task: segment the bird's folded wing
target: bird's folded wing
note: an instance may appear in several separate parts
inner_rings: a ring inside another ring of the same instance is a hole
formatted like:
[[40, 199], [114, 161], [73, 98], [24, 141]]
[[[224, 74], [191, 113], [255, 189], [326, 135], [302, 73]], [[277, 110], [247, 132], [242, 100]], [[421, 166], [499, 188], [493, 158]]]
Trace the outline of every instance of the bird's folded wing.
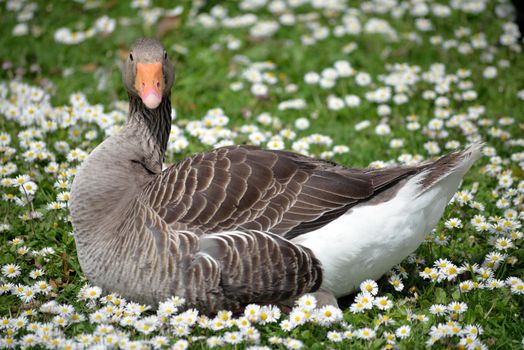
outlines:
[[[232, 231], [219, 234], [212, 234], [200, 236], [198, 247], [190, 264], [184, 268], [186, 272], [180, 278], [191, 277], [184, 284], [183, 292], [190, 290], [203, 295], [195, 300], [204, 300], [206, 305], [197, 305], [197, 307], [203, 307], [212, 313], [217, 311], [215, 305], [226, 305], [231, 308], [239, 307], [253, 302], [262, 303], [273, 303], [295, 297], [307, 292], [317, 290], [322, 282], [322, 274], [320, 264], [308, 249], [294, 244], [278, 236], [257, 231], [249, 232]], [[201, 271], [193, 274], [192, 271]]]
[[284, 151], [269, 151], [250, 146], [232, 146], [216, 149], [207, 153], [198, 154], [168, 168], [147, 187], [145, 195], [153, 209], [164, 219], [167, 224], [201, 233], [216, 233], [231, 230], [251, 230], [268, 231], [285, 236], [295, 228], [301, 233], [316, 229], [343, 214], [353, 204], [372, 195], [376, 187], [371, 177], [361, 170], [345, 168], [330, 162], [315, 159]]

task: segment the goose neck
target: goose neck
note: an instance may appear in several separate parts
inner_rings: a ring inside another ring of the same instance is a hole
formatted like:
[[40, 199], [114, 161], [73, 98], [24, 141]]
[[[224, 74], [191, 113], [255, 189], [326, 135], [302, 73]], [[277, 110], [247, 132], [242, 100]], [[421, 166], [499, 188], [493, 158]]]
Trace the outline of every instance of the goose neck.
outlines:
[[137, 130], [143, 130], [145, 134], [141, 135], [147, 142], [151, 141], [158, 146], [162, 157], [164, 156], [166, 150], [171, 128], [171, 103], [169, 94], [166, 95], [158, 107], [154, 109], [149, 109], [144, 105], [139, 97], [129, 94], [129, 109], [128, 126]]

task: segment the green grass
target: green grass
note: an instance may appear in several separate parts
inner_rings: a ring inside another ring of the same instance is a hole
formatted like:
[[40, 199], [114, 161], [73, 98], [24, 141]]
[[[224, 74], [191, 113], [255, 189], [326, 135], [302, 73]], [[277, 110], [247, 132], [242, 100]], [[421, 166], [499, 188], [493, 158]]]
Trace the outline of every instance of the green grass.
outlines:
[[[356, 329], [373, 326], [381, 313], [395, 320], [395, 325], [379, 325], [376, 339], [368, 341], [354, 338], [336, 344], [325, 339], [329, 328], [309, 323], [288, 332], [281, 330], [277, 323], [256, 327], [261, 333], [261, 344], [267, 345], [269, 336], [296, 338], [310, 348], [380, 348], [386, 346], [383, 331], [394, 332], [401, 324], [411, 325], [411, 337], [395, 342], [399, 349], [423, 348], [428, 339], [431, 326], [447, 322], [452, 316], [435, 316], [428, 313], [431, 305], [460, 301], [468, 304], [468, 310], [454, 319], [462, 325], [477, 324], [483, 326], [482, 343], [496, 349], [521, 348], [524, 335], [524, 296], [512, 293], [509, 287], [491, 290], [483, 288], [460, 294], [457, 287], [462, 280], [478, 280], [478, 274], [465, 273], [449, 282], [430, 282], [421, 278], [418, 272], [444, 257], [459, 266], [465, 263], [482, 265], [487, 254], [496, 250], [490, 243], [495, 233], [476, 232], [470, 220], [477, 214], [503, 217], [505, 208], [497, 208], [496, 200], [509, 197], [511, 208], [522, 214], [522, 189], [523, 165], [515, 156], [523, 151], [522, 146], [512, 145], [511, 140], [522, 139], [524, 128], [524, 101], [516, 95], [524, 86], [524, 55], [498, 42], [507, 19], [498, 18], [494, 13], [499, 1], [490, 1], [482, 13], [470, 14], [452, 8], [450, 17], [440, 18], [430, 14], [425, 17], [432, 21], [434, 29], [428, 32], [417, 31], [410, 13], [395, 19], [389, 10], [386, 14], [359, 13], [358, 17], [363, 26], [372, 17], [385, 19], [398, 32], [398, 41], [387, 40], [384, 35], [364, 33], [336, 38], [332, 34], [310, 46], [301, 45], [301, 36], [311, 33], [306, 23], [281, 27], [271, 38], [255, 39], [249, 35], [249, 28], [205, 28], [190, 19], [191, 2], [181, 2], [183, 14], [174, 19], [162, 19], [147, 27], [140, 11], [124, 1], [87, 1], [93, 8], [76, 1], [37, 1], [38, 9], [28, 23], [29, 35], [13, 36], [12, 29], [18, 22], [16, 12], [8, 11], [6, 2], [0, 2], [0, 62], [11, 67], [0, 70], [0, 84], [20, 81], [32, 86], [40, 86], [50, 93], [52, 106], [69, 105], [71, 93], [84, 93], [90, 104], [102, 104], [106, 113], [115, 110], [114, 102], [127, 98], [121, 79], [120, 66], [129, 46], [137, 37], [157, 35], [161, 27], [169, 27], [160, 37], [176, 66], [176, 81], [172, 93], [173, 106], [178, 114], [175, 124], [183, 128], [189, 120], [201, 120], [209, 109], [220, 106], [231, 120], [226, 127], [236, 131], [244, 124], [255, 124], [274, 135], [280, 130], [257, 123], [256, 116], [265, 111], [281, 121], [282, 127], [294, 128], [299, 138], [318, 133], [331, 137], [334, 145], [348, 145], [350, 152], [333, 156], [333, 160], [351, 166], [366, 166], [376, 160], [395, 160], [403, 153], [431, 158], [423, 145], [431, 139], [421, 131], [435, 115], [435, 101], [422, 99], [423, 91], [434, 89], [434, 85], [423, 81], [416, 83], [407, 94], [410, 100], [401, 106], [388, 101], [392, 111], [388, 118], [392, 134], [380, 136], [373, 131], [382, 118], [377, 113], [377, 103], [366, 101], [365, 93], [385, 85], [376, 77], [387, 73], [386, 64], [403, 63], [420, 66], [419, 76], [436, 63], [444, 63], [446, 74], [454, 74], [460, 69], [471, 70], [471, 76], [459, 80], [470, 81], [478, 96], [474, 101], [455, 101], [452, 94], [461, 92], [454, 83], [447, 94], [451, 116], [468, 112], [469, 107], [479, 105], [485, 108], [484, 114], [472, 121], [478, 128], [479, 139], [496, 149], [503, 169], [495, 176], [488, 176], [483, 169], [491, 160], [484, 156], [466, 176], [462, 189], [471, 189], [478, 182], [478, 191], [473, 199], [485, 205], [484, 212], [454, 203], [449, 206], [436, 231], [414, 254], [425, 263], [402, 262], [407, 274], [404, 291], [395, 291], [385, 278], [379, 280], [379, 295], [388, 295], [395, 305], [382, 313], [376, 308], [355, 315], [344, 309], [344, 320]], [[0, 273], [0, 285], [7, 283], [30, 285], [36, 281], [28, 276], [34, 268], [42, 268], [53, 290], [26, 303], [9, 291], [0, 295], [0, 338], [21, 339], [29, 330], [10, 331], [1, 325], [1, 319], [18, 317], [27, 309], [37, 310], [44, 303], [51, 300], [72, 305], [80, 312], [88, 314], [99, 308], [90, 309], [76, 296], [86, 281], [77, 260], [67, 209], [46, 210], [48, 203], [55, 201], [59, 191], [53, 186], [60, 175], [49, 175], [43, 170], [49, 161], [27, 162], [17, 133], [27, 128], [7, 117], [5, 111], [0, 116], [1, 131], [10, 135], [15, 154], [10, 155], [0, 146], [0, 165], [15, 163], [19, 169], [8, 177], [26, 174], [39, 186], [33, 201], [23, 207], [4, 200], [0, 201], [0, 218], [10, 227], [0, 234], [0, 267], [11, 263], [19, 265], [23, 274], [12, 279]], [[104, 131], [95, 124], [80, 120], [73, 126], [46, 133], [41, 138], [65, 170], [78, 166], [56, 151], [53, 144], [62, 140], [89, 153], [104, 137]], [[357, 72], [368, 72], [374, 80], [370, 86], [357, 86], [354, 77], [340, 78], [332, 89], [325, 89], [304, 83], [304, 75], [310, 71], [320, 72], [338, 60], [347, 60]], [[272, 71], [279, 80], [269, 87], [268, 98], [260, 99], [252, 95], [242, 73], [249, 65], [239, 61], [238, 54], [253, 62], [272, 61], [277, 67]], [[117, 20], [116, 29], [106, 36], [98, 34], [76, 45], [66, 45], [53, 40], [56, 29], [63, 27], [84, 31], [103, 15]], [[430, 37], [438, 35], [445, 41], [471, 42], [471, 34], [458, 39], [454, 32], [460, 27], [469, 28], [472, 34], [485, 33], [488, 49], [475, 49], [468, 54], [430, 44]], [[514, 247], [506, 251], [507, 258], [494, 272], [494, 277], [503, 280], [511, 276], [522, 278], [524, 253], [521, 238], [513, 240]], [[341, 23], [342, 13], [319, 10], [306, 5], [290, 10], [296, 14], [316, 13], [318, 25], [333, 28]], [[327, 96], [345, 97], [348, 93], [361, 97], [361, 106], [334, 111], [327, 108]], [[181, 153], [168, 153], [167, 161], [175, 162], [192, 153], [212, 148], [185, 134], [191, 144]], [[444, 155], [446, 141], [457, 140], [463, 146], [469, 142], [460, 128], [449, 126], [447, 138], [435, 139]], [[97, 326], [87, 321], [66, 326], [63, 334], [70, 339], [83, 332], [92, 333]], [[178, 339], [168, 327], [147, 336], [128, 326], [126, 332], [130, 339], [144, 340], [163, 333], [173, 342]], [[304, 110], [277, 110], [280, 102], [301, 97], [308, 104]], [[514, 195], [497, 185], [503, 170], [512, 170]], [[22, 245], [32, 252], [50, 246], [55, 252], [46, 257], [18, 253]], [[417, 114], [421, 129], [414, 131], [406, 130], [406, 116]], [[434, 348], [456, 347], [458, 336], [438, 340]], [[19, 217], [33, 208], [43, 214], [42, 219], [25, 221]], [[296, 130], [293, 123], [300, 117], [307, 117], [312, 124], [307, 130]], [[448, 218], [461, 218], [463, 228], [451, 230], [443, 225]], [[53, 315], [40, 313], [27, 318], [29, 322], [51, 322]], [[239, 50], [228, 50], [224, 43], [228, 35], [241, 41]], [[278, 19], [263, 7], [254, 11], [260, 20]], [[222, 333], [196, 327], [190, 336], [209, 336]], [[482, 71], [488, 66], [497, 66], [497, 78], [485, 79]], [[406, 320], [408, 312], [427, 315], [428, 322]], [[231, 17], [243, 12], [232, 2], [224, 2]], [[311, 154], [316, 157], [331, 147], [311, 145]], [[494, 136], [490, 127], [496, 127], [508, 133], [507, 140]], [[371, 126], [360, 132], [353, 127], [364, 119], [371, 121]], [[0, 187], [3, 193], [24, 196], [16, 187]], [[448, 245], [439, 246], [432, 239], [441, 234], [448, 238]], [[196, 13], [209, 13], [217, 1], [209, 1]], [[170, 1], [158, 1], [153, 6], [168, 9], [175, 7]], [[389, 147], [392, 138], [404, 139], [404, 145], [399, 148]], [[241, 81], [245, 84], [241, 91], [232, 91], [229, 84]], [[358, 48], [346, 55], [343, 48], [352, 41]], [[194, 339], [191, 344], [196, 348], [205, 348], [205, 340]], [[417, 33], [421, 42], [406, 40], [406, 33]], [[84, 133], [96, 129], [99, 136], [89, 141]], [[515, 118], [511, 125], [500, 125], [502, 116]], [[493, 54], [492, 63], [483, 61], [482, 56], [487, 50]], [[297, 84], [297, 92], [285, 92], [286, 84]], [[234, 142], [248, 142], [247, 135], [239, 134]], [[188, 50], [183, 55], [172, 48], [175, 44]], [[24, 244], [15, 246], [10, 243], [15, 238], [24, 239]], [[80, 138], [72, 138], [70, 132], [76, 128], [80, 131]], [[493, 126], [482, 126], [482, 119], [492, 120]], [[359, 8], [359, 1], [351, 1], [349, 7]], [[100, 90], [99, 83], [102, 77], [108, 81]], [[332, 325], [332, 330], [343, 330], [342, 325]], [[248, 342], [230, 348], [245, 348]], [[292, 148], [292, 142], [286, 142], [286, 148]], [[2, 103], [14, 95], [10, 92]]]

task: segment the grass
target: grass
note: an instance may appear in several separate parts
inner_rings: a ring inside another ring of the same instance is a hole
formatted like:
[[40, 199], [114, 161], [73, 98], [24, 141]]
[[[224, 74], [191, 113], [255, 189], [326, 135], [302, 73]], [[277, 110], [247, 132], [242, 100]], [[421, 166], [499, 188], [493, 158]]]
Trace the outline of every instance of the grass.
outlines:
[[[145, 10], [134, 8], [127, 2], [109, 1], [35, 2], [39, 8], [28, 22], [29, 34], [14, 37], [11, 30], [19, 22], [16, 12], [7, 9], [9, 2], [0, 2], [1, 31], [0, 56], [4, 68], [0, 72], [0, 85], [16, 81], [43, 88], [50, 94], [52, 106], [69, 105], [71, 93], [82, 92], [91, 104], [101, 104], [106, 112], [114, 110], [116, 101], [126, 99], [119, 68], [130, 44], [138, 37], [159, 35], [175, 64], [176, 78], [172, 98], [177, 117], [174, 123], [182, 128], [191, 120], [201, 120], [211, 108], [220, 107], [230, 119], [227, 128], [238, 131], [242, 125], [253, 124], [273, 135], [280, 129], [258, 123], [255, 117], [266, 111], [281, 121], [281, 127], [295, 130], [298, 138], [318, 133], [331, 137], [334, 145], [348, 145], [351, 151], [333, 156], [333, 160], [350, 166], [366, 166], [377, 160], [395, 160], [403, 154], [420, 155], [426, 158], [446, 153], [445, 142], [456, 139], [463, 146], [474, 136], [495, 149], [502, 168], [491, 176], [486, 171], [486, 166], [497, 161], [493, 156], [483, 157], [466, 176], [462, 189], [472, 190], [478, 184], [474, 199], [486, 206], [483, 212], [466, 205], [450, 204], [436, 230], [415, 253], [415, 258], [402, 262], [404, 289], [397, 292], [385, 277], [379, 280], [379, 295], [387, 295], [395, 306], [385, 312], [376, 309], [354, 314], [345, 308], [344, 318], [355, 330], [375, 326], [380, 314], [389, 316], [396, 324], [379, 324], [375, 339], [364, 340], [356, 336], [338, 343], [326, 339], [327, 331], [346, 329], [336, 323], [329, 328], [310, 323], [285, 332], [276, 324], [256, 325], [261, 334], [261, 344], [267, 344], [270, 336], [298, 339], [309, 348], [387, 348], [384, 332], [393, 332], [402, 324], [411, 325], [411, 335], [405, 339], [397, 339], [394, 346], [403, 349], [423, 348], [428, 340], [431, 326], [456, 320], [460, 325], [479, 324], [485, 331], [479, 338], [483, 344], [496, 349], [521, 348], [524, 335], [524, 298], [507, 287], [493, 289], [481, 288], [462, 294], [458, 289], [459, 282], [468, 280], [482, 282], [478, 273], [464, 273], [449, 281], [435, 282], [422, 279], [419, 272], [439, 259], [448, 259], [455, 264], [486, 264], [486, 254], [497, 251], [491, 240], [512, 233], [477, 232], [469, 221], [476, 215], [504, 217], [506, 208], [517, 211], [514, 231], [519, 231], [522, 218], [522, 135], [524, 128], [524, 103], [517, 93], [524, 88], [524, 62], [521, 52], [499, 42], [509, 20], [495, 16], [499, 1], [488, 1], [483, 11], [475, 14], [452, 8], [449, 16], [440, 18], [429, 12], [427, 16], [434, 28], [426, 32], [417, 29], [414, 17], [407, 12], [402, 17], [362, 11], [357, 15], [363, 26], [371, 18], [384, 18], [397, 33], [398, 40], [392, 41], [382, 34], [366, 33], [334, 37], [334, 28], [342, 23], [343, 12], [316, 9], [307, 4], [288, 11], [297, 15], [315, 13], [316, 19], [280, 27], [275, 34], [266, 38], [253, 38], [249, 28], [206, 28], [196, 23], [190, 2], [180, 2], [184, 12], [176, 17], [160, 17], [150, 25], [145, 24], [145, 12], [153, 7], [173, 9], [171, 1], [158, 1]], [[48, 294], [39, 294], [27, 303], [9, 289], [0, 294], [0, 320], [17, 318], [27, 310], [35, 310], [36, 315], [27, 317], [28, 322], [51, 322], [54, 314], [36, 312], [47, 300], [72, 305], [81, 313], [90, 314], [100, 307], [99, 300], [93, 309], [77, 295], [86, 282], [77, 260], [67, 209], [47, 210], [48, 204], [56, 200], [60, 190], [53, 186], [61, 174], [48, 174], [43, 169], [50, 161], [27, 161], [22, 155], [26, 150], [21, 146], [19, 133], [29, 127], [20, 125], [18, 117], [8, 118], [4, 106], [7, 101], [25, 106], [30, 103], [13, 100], [13, 91], [1, 99], [0, 124], [2, 131], [10, 136], [14, 155], [2, 147], [0, 165], [15, 164], [18, 170], [6, 178], [26, 174], [39, 186], [33, 199], [21, 206], [5, 198], [0, 203], [0, 214], [6, 228], [0, 235], [0, 265], [17, 264], [22, 275], [12, 278], [0, 274], [0, 284], [32, 285], [35, 281], [28, 273], [37, 268], [45, 270], [44, 278], [52, 288]], [[378, 116], [378, 104], [367, 100], [364, 94], [385, 85], [378, 77], [387, 73], [386, 65], [406, 63], [420, 67], [419, 78], [436, 63], [444, 64], [446, 74], [457, 74], [459, 69], [469, 70], [471, 76], [458, 79], [472, 86], [461, 91], [457, 83], [441, 95], [448, 97], [450, 115], [445, 122], [477, 105], [486, 110], [479, 118], [469, 120], [478, 130], [469, 136], [459, 127], [445, 125], [447, 137], [434, 139], [422, 130], [438, 111], [433, 100], [423, 99], [424, 91], [435, 90], [435, 85], [421, 79], [408, 90], [408, 103], [396, 105], [392, 100], [385, 102], [391, 109], [389, 116]], [[53, 144], [60, 140], [89, 153], [104, 137], [105, 130], [80, 118], [77, 123], [48, 132], [34, 139], [43, 141], [64, 172], [78, 165], [55, 150]], [[354, 76], [338, 79], [334, 87], [327, 89], [304, 82], [304, 74], [329, 68], [338, 60], [347, 60], [356, 71], [370, 73], [373, 82], [367, 86], [356, 85]], [[264, 98], [254, 97], [241, 73], [251, 64], [243, 62], [274, 62], [277, 81]], [[76, 30], [89, 29], [103, 14], [117, 20], [115, 31], [107, 34], [100, 33], [75, 45], [60, 44], [53, 37], [61, 26]], [[504, 280], [511, 276], [522, 278], [524, 256], [522, 237], [512, 240], [514, 247], [502, 252], [508, 256], [493, 270], [495, 279]], [[464, 54], [456, 48], [443, 49], [442, 44], [431, 44], [431, 36], [468, 44], [478, 32], [484, 33], [487, 46]], [[432, 304], [448, 304], [453, 301], [465, 302], [468, 306], [466, 313], [437, 316], [428, 313]], [[67, 325], [57, 337], [62, 342], [78, 334], [95, 332], [96, 323], [86, 321]], [[343, 97], [349, 94], [359, 95], [361, 102], [358, 107], [333, 110], [327, 107], [328, 95]], [[169, 327], [147, 335], [131, 327], [114, 326], [125, 330], [129, 339], [144, 340], [163, 333], [173, 342], [191, 337], [177, 337]], [[175, 162], [194, 152], [212, 148], [186, 133], [190, 145], [181, 152], [169, 152], [167, 161]], [[3, 327], [0, 321], [1, 345], [6, 346], [6, 339], [14, 339], [16, 346], [23, 346], [23, 337], [31, 333], [25, 328]], [[310, 34], [313, 21], [330, 29], [330, 35], [309, 46], [301, 43], [302, 37]], [[278, 110], [280, 101], [303, 98], [308, 106], [301, 110]], [[450, 337], [436, 341], [435, 348], [457, 347], [460, 337]], [[477, 98], [471, 101], [456, 101], [453, 95], [467, 90], [476, 90]], [[260, 21], [277, 19], [265, 6], [254, 11]], [[414, 131], [407, 130], [406, 116], [416, 114], [421, 128]], [[332, 148], [325, 145], [310, 145], [310, 153], [316, 157]], [[245, 12], [231, 2], [223, 2], [231, 17]], [[20, 217], [33, 209], [44, 214], [40, 220], [25, 220]], [[312, 123], [307, 130], [298, 130], [293, 123], [303, 116]], [[391, 126], [391, 134], [377, 135], [374, 127], [383, 122]], [[208, 1], [195, 13], [208, 14], [220, 2]], [[16, 187], [3, 187], [1, 192], [22, 198], [26, 195]], [[225, 334], [195, 327], [192, 337]], [[449, 229], [444, 224], [449, 218], [460, 218], [463, 228]], [[430, 155], [424, 145], [429, 141], [436, 141], [442, 150]], [[497, 67], [497, 76], [491, 80], [482, 75], [487, 66]], [[227, 38], [235, 38], [242, 44], [238, 50], [227, 49]], [[499, 186], [499, 179], [509, 173], [514, 183], [508, 187]], [[372, 126], [358, 132], [354, 126], [363, 120], [369, 120]], [[405, 318], [411, 314], [424, 314], [429, 318], [424, 322]], [[206, 341], [193, 338], [191, 346], [204, 349]], [[244, 87], [237, 92], [229, 88], [232, 82], [243, 82]], [[55, 251], [46, 256], [32, 254], [47, 247]], [[393, 138], [404, 140], [401, 148], [390, 147]], [[248, 135], [239, 133], [234, 142], [248, 142]], [[88, 130], [96, 130], [98, 134], [92, 141], [85, 137]], [[440, 246], [435, 239], [440, 235], [446, 236], [448, 243]], [[343, 49], [353, 42], [357, 48], [348, 55]], [[497, 205], [497, 201], [506, 198], [511, 202], [507, 207]], [[456, 35], [459, 28], [469, 28], [470, 34]], [[286, 92], [287, 84], [296, 84], [296, 92]], [[360, 8], [360, 2], [352, 1], [347, 7]], [[409, 33], [419, 36], [419, 41], [408, 40]], [[513, 123], [505, 125], [503, 117], [513, 117]], [[230, 348], [243, 348], [251, 344], [244, 342]], [[39, 337], [39, 347], [51, 346]], [[24, 244], [12, 244], [15, 238], [24, 239]], [[291, 345], [282, 343], [273, 347], [284, 348]], [[492, 61], [486, 61], [486, 53], [492, 54]], [[286, 148], [292, 148], [292, 142], [286, 141]], [[352, 296], [345, 303], [352, 304]]]

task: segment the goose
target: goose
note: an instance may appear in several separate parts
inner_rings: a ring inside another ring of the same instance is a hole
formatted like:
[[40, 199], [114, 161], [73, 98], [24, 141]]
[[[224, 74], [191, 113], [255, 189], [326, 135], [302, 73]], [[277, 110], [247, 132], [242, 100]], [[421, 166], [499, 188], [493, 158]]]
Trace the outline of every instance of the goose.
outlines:
[[336, 298], [352, 293], [363, 280], [378, 278], [414, 251], [438, 222], [466, 172], [480, 156], [481, 144], [474, 144], [467, 148], [415, 166], [396, 166], [379, 169], [357, 169], [283, 150], [268, 150], [246, 145], [229, 146], [194, 155], [163, 169], [163, 161], [171, 125], [171, 107], [170, 96], [174, 78], [173, 66], [162, 44], [157, 39], [141, 38], [133, 43], [123, 68], [123, 81], [129, 97], [129, 112], [127, 121], [120, 131], [97, 146], [79, 168], [71, 188], [70, 209], [78, 258], [83, 271], [90, 282], [108, 291], [137, 302], [155, 305], [175, 295], [185, 298], [186, 306], [211, 314], [223, 309], [238, 310], [249, 303], [281, 304], [307, 293], [314, 293], [322, 302], [336, 304]]

